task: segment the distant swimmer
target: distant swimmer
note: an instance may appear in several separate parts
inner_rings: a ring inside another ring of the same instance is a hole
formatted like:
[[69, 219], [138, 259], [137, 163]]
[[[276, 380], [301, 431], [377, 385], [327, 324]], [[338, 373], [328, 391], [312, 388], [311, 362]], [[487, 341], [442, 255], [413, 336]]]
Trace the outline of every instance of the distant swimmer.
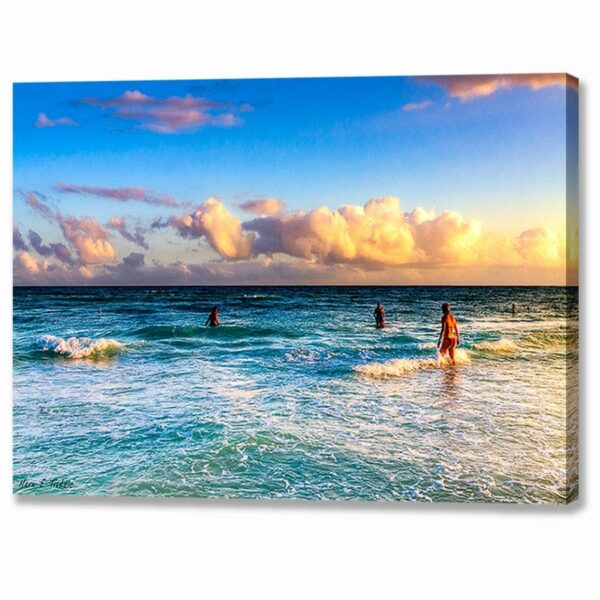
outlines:
[[513, 315], [517, 313], [517, 309], [516, 304], [515, 305], [513, 302], [511, 311]]
[[374, 311], [374, 315], [377, 328], [385, 328], [385, 312], [383, 307], [380, 302], [377, 302], [377, 305]]
[[437, 346], [441, 357], [448, 353], [453, 364], [455, 364], [455, 347], [460, 344], [460, 331], [456, 319], [450, 312], [450, 306], [446, 301], [442, 305], [442, 310], [443, 314], [441, 322], [441, 330]]
[[218, 312], [218, 306], [214, 306], [211, 311], [208, 318], [207, 319], [205, 325], [215, 326], [219, 326], [220, 324]]

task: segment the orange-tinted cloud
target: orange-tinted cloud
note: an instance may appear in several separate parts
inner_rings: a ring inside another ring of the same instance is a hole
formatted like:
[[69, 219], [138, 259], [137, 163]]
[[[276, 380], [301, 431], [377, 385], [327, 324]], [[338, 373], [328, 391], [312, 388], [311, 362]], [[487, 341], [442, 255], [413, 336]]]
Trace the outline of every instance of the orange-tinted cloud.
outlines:
[[39, 273], [40, 268], [36, 260], [28, 251], [22, 251], [17, 254], [16, 259], [18, 266], [24, 270], [27, 274], [31, 275], [35, 275]]
[[194, 213], [181, 216], [172, 216], [168, 223], [182, 236], [196, 238], [202, 237], [206, 238], [211, 246], [223, 257], [230, 260], [237, 260], [249, 258], [252, 254], [252, 246], [254, 239], [254, 234], [242, 231], [240, 219], [230, 214], [221, 201], [215, 198], [210, 198], [202, 203]]
[[542, 73], [537, 74], [491, 75], [438, 76], [424, 78], [445, 88], [449, 96], [465, 101], [483, 97], [489, 96], [499, 91], [512, 89], [516, 87], [528, 87], [533, 90], [537, 90], [552, 86], [570, 87], [576, 90], [578, 89], [578, 79], [564, 73]]
[[114, 262], [116, 259], [116, 253], [114, 248], [108, 239], [108, 234], [98, 222], [94, 218], [86, 217], [79, 218], [71, 217], [60, 219], [60, 226], [65, 238], [76, 250], [79, 256], [80, 261], [85, 264], [100, 264], [108, 262]]
[[[147, 265], [144, 254], [134, 252], [118, 261], [107, 230], [91, 217], [65, 217], [53, 212], [35, 196], [27, 201], [45, 216], [50, 214], [61, 229], [68, 244], [79, 260], [54, 264], [45, 258], [63, 260], [51, 248], [60, 244], [45, 245], [38, 235], [29, 235], [30, 246], [44, 259], [38, 261], [28, 249], [18, 252], [15, 258], [15, 280], [19, 283], [162, 283], [311, 283], [380, 284], [384, 283], [443, 284], [449, 283], [563, 283], [568, 268], [576, 268], [576, 259], [568, 266], [566, 235], [541, 227], [531, 227], [513, 236], [495, 234], [492, 229], [484, 231], [481, 223], [453, 211], [436, 211], [417, 208], [409, 212], [404, 211], [397, 197], [374, 198], [361, 206], [345, 205], [335, 210], [325, 206], [311, 210], [263, 216], [242, 223], [217, 199], [209, 198], [192, 213], [172, 217], [165, 223], [183, 237], [206, 240], [222, 260], [196, 264], [179, 260], [165, 264], [157, 258]], [[108, 225], [118, 230], [125, 224], [121, 217], [113, 217]]]
[[446, 211], [438, 215], [420, 208], [406, 214], [401, 208], [399, 199], [394, 196], [371, 200], [363, 206], [346, 205], [333, 211], [326, 207], [281, 216], [256, 219], [244, 224], [244, 229], [258, 233], [254, 246], [255, 254], [271, 254], [281, 253], [296, 257], [328, 263], [352, 263], [366, 265], [393, 266], [417, 264], [435, 264], [443, 262], [459, 262], [470, 254], [480, 235], [481, 227], [477, 221], [466, 219], [456, 213]]
[[[116, 252], [109, 240], [108, 232], [99, 224], [95, 218], [87, 217], [64, 217], [59, 211], [53, 212], [48, 205], [40, 201], [34, 193], [30, 192], [26, 196], [26, 202], [33, 208], [47, 219], [59, 225], [65, 239], [75, 250], [81, 264], [100, 264], [106, 262], [114, 262], [116, 258]], [[62, 255], [66, 256], [66, 248], [58, 250]], [[40, 249], [41, 254], [45, 253]]]
[[205, 238], [222, 259], [238, 261], [260, 256], [282, 255], [324, 265], [354, 265], [367, 269], [380, 269], [392, 267], [430, 268], [439, 266], [470, 267], [482, 266], [538, 267], [542, 268], [559, 267], [564, 262], [565, 252], [564, 239], [544, 228], [529, 229], [514, 237], [482, 235], [482, 223], [453, 211], [428, 211], [419, 207], [410, 212], [403, 211], [398, 198], [390, 196], [370, 200], [362, 206], [346, 205], [334, 210], [325, 206], [306, 212], [301, 211], [264, 216], [242, 223], [228, 211], [221, 201], [212, 198], [203, 203], [193, 214], [172, 217], [168, 222], [182, 237]]
[[281, 213], [285, 210], [285, 204], [282, 200], [275, 198], [268, 198], [264, 199], [250, 200], [243, 202], [239, 207], [246, 212], [262, 216], [269, 215], [275, 215]]

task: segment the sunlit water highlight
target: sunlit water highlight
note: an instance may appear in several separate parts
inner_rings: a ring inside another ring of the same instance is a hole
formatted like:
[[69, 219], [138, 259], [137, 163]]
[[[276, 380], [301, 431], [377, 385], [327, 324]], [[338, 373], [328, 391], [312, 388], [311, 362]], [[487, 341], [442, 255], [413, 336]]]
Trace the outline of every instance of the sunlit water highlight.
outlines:
[[[567, 357], [577, 356], [577, 330], [567, 322], [567, 301], [577, 317], [576, 290], [563, 288], [408, 287], [366, 288], [15, 288], [14, 302], [14, 489], [19, 493], [329, 499], [533, 502], [560, 503], [573, 496], [576, 482], [567, 482]], [[456, 366], [438, 362], [435, 349], [443, 300], [450, 301], [464, 335]], [[372, 315], [376, 300], [386, 307], [388, 328], [375, 330]], [[211, 305], [219, 304], [223, 327], [203, 327]], [[70, 481], [68, 488], [39, 483], [44, 477]], [[509, 310], [514, 301], [520, 309], [515, 316]]]

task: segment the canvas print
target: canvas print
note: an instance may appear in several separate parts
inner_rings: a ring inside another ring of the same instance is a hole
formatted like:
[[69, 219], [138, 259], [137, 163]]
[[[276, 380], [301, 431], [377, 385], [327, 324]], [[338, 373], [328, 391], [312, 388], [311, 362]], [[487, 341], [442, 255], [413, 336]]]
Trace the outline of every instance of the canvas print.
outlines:
[[321, 500], [532, 503], [565, 504], [578, 497], [578, 80], [565, 73], [503, 75], [24, 83], [14, 84], [13, 490], [15, 494]]

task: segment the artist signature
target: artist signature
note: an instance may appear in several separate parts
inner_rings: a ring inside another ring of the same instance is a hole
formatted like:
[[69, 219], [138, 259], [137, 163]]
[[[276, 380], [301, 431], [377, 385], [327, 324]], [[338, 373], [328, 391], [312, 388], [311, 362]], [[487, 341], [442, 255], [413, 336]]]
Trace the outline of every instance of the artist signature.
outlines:
[[39, 479], [32, 479], [26, 478], [18, 481], [16, 489], [21, 490], [45, 487], [48, 487], [56, 489], [69, 489], [75, 486], [73, 481], [68, 479], [55, 477], [56, 478], [47, 478], [46, 477]]

